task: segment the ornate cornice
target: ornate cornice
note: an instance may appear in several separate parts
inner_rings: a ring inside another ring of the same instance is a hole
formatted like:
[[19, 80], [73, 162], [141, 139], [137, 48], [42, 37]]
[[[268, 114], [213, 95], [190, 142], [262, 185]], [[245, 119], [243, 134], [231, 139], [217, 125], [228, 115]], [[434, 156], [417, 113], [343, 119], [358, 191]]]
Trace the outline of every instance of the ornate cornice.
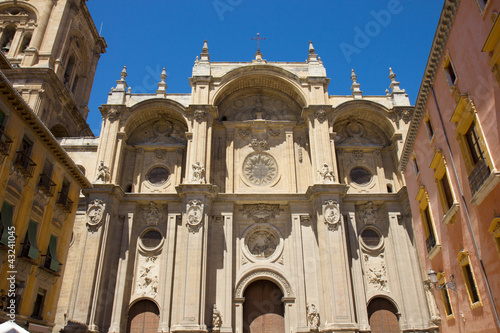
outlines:
[[442, 58], [459, 4], [461, 0], [446, 0], [444, 5], [436, 31], [422, 81], [417, 98], [414, 111], [403, 150], [399, 168], [403, 173], [406, 168], [416, 137], [418, 129], [422, 120], [432, 87]]

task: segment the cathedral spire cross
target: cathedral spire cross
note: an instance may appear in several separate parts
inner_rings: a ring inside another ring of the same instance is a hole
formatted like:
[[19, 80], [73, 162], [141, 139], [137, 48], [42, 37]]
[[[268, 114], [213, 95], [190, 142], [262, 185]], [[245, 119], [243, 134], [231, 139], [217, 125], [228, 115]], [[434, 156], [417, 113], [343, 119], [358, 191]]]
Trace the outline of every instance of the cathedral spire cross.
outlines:
[[260, 41], [261, 39], [264, 40], [267, 38], [262, 37], [261, 38], [259, 33], [257, 33], [257, 37], [252, 37], [251, 40], [257, 40], [257, 52], [260, 52]]

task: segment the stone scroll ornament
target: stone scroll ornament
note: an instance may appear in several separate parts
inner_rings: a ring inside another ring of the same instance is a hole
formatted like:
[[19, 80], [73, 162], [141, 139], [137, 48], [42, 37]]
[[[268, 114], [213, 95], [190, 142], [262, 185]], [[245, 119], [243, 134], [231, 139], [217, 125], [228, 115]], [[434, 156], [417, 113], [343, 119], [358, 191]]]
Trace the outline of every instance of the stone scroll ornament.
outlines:
[[338, 228], [340, 221], [340, 212], [339, 205], [337, 201], [331, 200], [326, 200], [323, 205], [323, 214], [325, 222], [329, 230], [335, 230]]
[[102, 221], [106, 204], [101, 200], [99, 199], [94, 199], [89, 205], [87, 212], [87, 230], [93, 233], [97, 231], [102, 224]]
[[307, 313], [307, 318], [309, 327], [312, 332], [317, 332], [319, 331], [320, 321], [320, 316], [314, 304], [310, 304], [308, 303], [306, 307]]
[[188, 205], [187, 212], [187, 226], [189, 230], [189, 231], [194, 233], [198, 231], [202, 227], [203, 223], [203, 205], [200, 200], [190, 200]]

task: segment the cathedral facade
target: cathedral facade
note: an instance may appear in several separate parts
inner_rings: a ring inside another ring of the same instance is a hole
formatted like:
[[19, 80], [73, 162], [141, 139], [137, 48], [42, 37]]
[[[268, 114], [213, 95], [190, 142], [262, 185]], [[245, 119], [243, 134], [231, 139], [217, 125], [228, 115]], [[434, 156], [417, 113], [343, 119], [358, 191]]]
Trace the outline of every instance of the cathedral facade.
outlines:
[[300, 63], [267, 62], [258, 50], [252, 62], [211, 62], [206, 41], [195, 62], [190, 80], [192, 92], [187, 94], [167, 94], [164, 71], [155, 94], [135, 94], [126, 82], [126, 67], [102, 107], [103, 125], [100, 138], [79, 137], [61, 139], [62, 146], [93, 183], [81, 198], [75, 222], [74, 238], [69, 251], [54, 331], [128, 332], [433, 332], [438, 330], [439, 315], [415, 247], [410, 209], [403, 175], [399, 170], [399, 163], [413, 108], [391, 69], [386, 96], [364, 96], [353, 71], [352, 96], [329, 96], [327, 90], [330, 79], [311, 42], [307, 61]]

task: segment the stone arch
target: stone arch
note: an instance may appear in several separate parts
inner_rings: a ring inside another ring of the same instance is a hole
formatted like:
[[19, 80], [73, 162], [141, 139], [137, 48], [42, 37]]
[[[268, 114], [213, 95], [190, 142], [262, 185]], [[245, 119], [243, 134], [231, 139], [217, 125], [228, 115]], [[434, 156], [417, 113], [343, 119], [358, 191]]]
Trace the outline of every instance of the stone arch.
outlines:
[[126, 332], [129, 333], [143, 332], [148, 333], [154, 333], [158, 331], [159, 325], [160, 312], [160, 308], [157, 303], [153, 300], [148, 298], [143, 298], [135, 301], [130, 305], [128, 311], [127, 328]]
[[20, 8], [21, 9], [26, 11], [29, 18], [35, 21], [35, 23], [39, 14], [39, 13], [36, 7], [29, 3], [24, 2], [22, 3], [18, 1], [14, 0], [10, 0], [8, 1], [4, 1], [0, 6], [0, 14], [10, 9]]
[[393, 301], [390, 298], [377, 296], [371, 299], [367, 306], [368, 315], [369, 321], [370, 326], [373, 333], [400, 333], [399, 316], [400, 318], [399, 312]]
[[251, 65], [239, 67], [227, 73], [222, 77], [220, 87], [211, 98], [210, 104], [215, 105], [220, 105], [229, 96], [243, 89], [247, 89], [256, 88], [280, 93], [297, 102], [302, 108], [308, 105], [307, 98], [300, 84], [299, 79], [295, 74], [278, 67], [270, 65], [260, 65], [258, 66]]
[[397, 312], [398, 315], [400, 313], [400, 309], [396, 301], [390, 296], [386, 294], [383, 294], [377, 293], [368, 298], [367, 301], [366, 305], [369, 306], [370, 302], [378, 298], [382, 298], [386, 300], [392, 304]]
[[148, 297], [137, 297], [131, 301], [127, 308], [127, 314], [133, 306], [141, 301], [150, 301], [154, 303], [161, 312], [161, 307], [158, 301], [152, 298]]
[[66, 127], [61, 124], [57, 124], [51, 127], [50, 131], [56, 138], [70, 137], [69, 132]]
[[330, 123], [334, 132], [337, 124], [344, 122], [349, 118], [360, 119], [375, 126], [380, 129], [388, 140], [392, 138], [396, 131], [396, 127], [390, 120], [390, 110], [380, 104], [370, 101], [348, 101], [337, 106], [334, 110]]
[[128, 135], [140, 126], [147, 122], [158, 118], [158, 116], [164, 115], [169, 117], [183, 125], [188, 131], [190, 127], [187, 117], [185, 107], [175, 101], [167, 99], [151, 99], [139, 103], [133, 106], [129, 111], [129, 115], [121, 118], [124, 120], [121, 130]]
[[259, 267], [251, 270], [242, 275], [236, 284], [235, 294], [234, 298], [242, 298], [244, 294], [245, 289], [253, 282], [260, 280], [268, 280], [276, 284], [280, 288], [283, 293], [284, 297], [295, 297], [293, 291], [289, 282], [282, 273], [278, 271], [268, 267]]

